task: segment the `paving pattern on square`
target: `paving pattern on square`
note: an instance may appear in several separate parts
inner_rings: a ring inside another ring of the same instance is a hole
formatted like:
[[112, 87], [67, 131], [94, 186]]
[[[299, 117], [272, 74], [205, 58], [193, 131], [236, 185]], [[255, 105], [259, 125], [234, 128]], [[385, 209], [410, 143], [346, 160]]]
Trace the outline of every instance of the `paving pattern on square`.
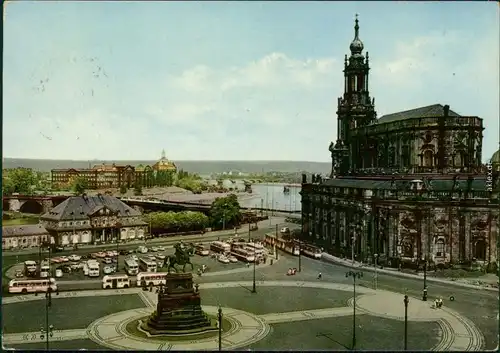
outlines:
[[[126, 324], [148, 315], [156, 308], [157, 298], [156, 293], [134, 288], [120, 291], [90, 291], [72, 292], [71, 296], [76, 298], [81, 296], [130, 294], [135, 293], [139, 295], [147, 307], [119, 312], [106, 316], [95, 321], [86, 330], [62, 330], [54, 332], [54, 340], [70, 340], [88, 338], [104, 347], [119, 350], [213, 350], [218, 349], [218, 337], [189, 341], [176, 341], [168, 342], [152, 338], [147, 339], [134, 336], [126, 331]], [[350, 298], [346, 307], [271, 313], [259, 315], [231, 308], [223, 308], [224, 317], [231, 323], [231, 330], [222, 334], [222, 349], [230, 350], [248, 346], [264, 338], [271, 333], [271, 324], [312, 320], [352, 315], [354, 298]], [[448, 308], [436, 309], [431, 308], [432, 303], [410, 298], [408, 309], [408, 321], [429, 321], [438, 322], [440, 329], [440, 342], [430, 350], [439, 351], [480, 351], [484, 343], [484, 336], [471, 321]], [[356, 309], [360, 314], [364, 314], [398, 320], [404, 320], [403, 295], [381, 290], [357, 287]], [[351, 285], [322, 282], [290, 281], [259, 281], [257, 286], [319, 288], [352, 292]], [[39, 332], [26, 332], [15, 334], [5, 334], [3, 338], [6, 345], [19, 344], [40, 341]], [[206, 283], [199, 284], [201, 289], [243, 287], [250, 287], [253, 283], [248, 281], [242, 282]], [[17, 297], [3, 298], [3, 304], [32, 300], [41, 300], [43, 296], [25, 295], [22, 300]], [[202, 306], [208, 314], [217, 314], [217, 306]]]

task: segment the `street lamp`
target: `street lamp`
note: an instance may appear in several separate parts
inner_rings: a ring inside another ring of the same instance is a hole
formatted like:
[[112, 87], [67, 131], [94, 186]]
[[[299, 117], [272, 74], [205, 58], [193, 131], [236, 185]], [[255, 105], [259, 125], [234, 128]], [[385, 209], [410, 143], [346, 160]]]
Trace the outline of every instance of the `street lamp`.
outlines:
[[46, 321], [45, 324], [46, 324], [44, 329], [43, 325], [40, 331], [41, 333], [40, 338], [43, 340], [45, 336], [46, 338], [46, 349], [48, 352], [49, 348], [49, 338], [53, 336], [53, 325], [49, 325], [49, 309], [52, 305], [52, 301], [51, 297], [52, 289], [49, 283], [49, 286], [46, 293], [46, 308], [45, 317]]
[[424, 276], [423, 291], [423, 295], [422, 299], [423, 301], [427, 301], [427, 283], [426, 285], [427, 277], [427, 257], [425, 258], [424, 267]]
[[255, 245], [254, 243], [254, 248], [253, 255], [254, 253], [253, 270], [253, 282], [252, 293], [257, 293], [256, 288], [256, 252]]
[[218, 350], [221, 351], [222, 349], [222, 316], [223, 318], [222, 309], [219, 303], [218, 312], [218, 316], [217, 314], [218, 320], [218, 330], [219, 328], [218, 334], [219, 332], [218, 339]]
[[302, 242], [303, 241], [299, 240], [299, 251], [298, 260], [299, 266], [298, 271], [301, 272], [301, 255], [302, 245], [301, 247]]
[[408, 318], [407, 314], [408, 308], [409, 298], [408, 300], [408, 295], [405, 295], [404, 298], [405, 313], [404, 316], [404, 349], [406, 352], [407, 348], [407, 324]]
[[116, 242], [116, 272], [119, 272], [119, 247], [120, 231], [121, 225], [118, 221], [117, 223], [115, 223]]
[[377, 290], [378, 284], [378, 276], [377, 261], [379, 254], [374, 254], [374, 267], [375, 271], [374, 282], [374, 286], [375, 290]]
[[346, 278], [351, 277], [353, 278], [353, 322], [352, 343], [352, 348], [350, 349], [354, 349], [356, 344], [356, 323], [355, 319], [356, 315], [356, 278], [361, 278], [363, 277], [363, 273], [359, 271], [351, 271], [353, 270], [346, 272]]

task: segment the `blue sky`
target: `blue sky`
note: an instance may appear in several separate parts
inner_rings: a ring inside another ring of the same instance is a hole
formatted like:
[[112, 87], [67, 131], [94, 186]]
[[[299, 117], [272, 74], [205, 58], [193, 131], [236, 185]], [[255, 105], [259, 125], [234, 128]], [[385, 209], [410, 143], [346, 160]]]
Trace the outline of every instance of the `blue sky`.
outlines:
[[336, 136], [336, 104], [343, 91], [343, 59], [353, 38], [354, 13], [359, 13], [361, 38], [370, 56], [371, 67], [370, 90], [379, 116], [389, 113], [437, 103], [447, 104], [459, 114], [481, 116], [484, 120], [483, 160], [487, 159], [499, 146], [499, 8], [495, 3], [450, 2], [140, 2], [24, 2], [6, 4], [4, 31], [4, 138], [3, 157], [70, 159], [155, 159], [164, 148], [172, 160], [296, 160], [329, 161], [328, 145]]

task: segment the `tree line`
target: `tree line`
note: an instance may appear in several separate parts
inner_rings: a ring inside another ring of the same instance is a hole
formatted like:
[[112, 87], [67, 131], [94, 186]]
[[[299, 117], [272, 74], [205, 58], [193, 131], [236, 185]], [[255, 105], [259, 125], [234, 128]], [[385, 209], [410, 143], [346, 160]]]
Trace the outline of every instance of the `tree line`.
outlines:
[[190, 231], [200, 231], [205, 229], [210, 226], [214, 229], [230, 229], [238, 225], [242, 218], [238, 201], [236, 195], [230, 195], [226, 197], [217, 198], [211, 205], [210, 211], [208, 216], [201, 212], [186, 211], [176, 212], [152, 212], [144, 215], [144, 219], [150, 226], [153, 234], [164, 233]]

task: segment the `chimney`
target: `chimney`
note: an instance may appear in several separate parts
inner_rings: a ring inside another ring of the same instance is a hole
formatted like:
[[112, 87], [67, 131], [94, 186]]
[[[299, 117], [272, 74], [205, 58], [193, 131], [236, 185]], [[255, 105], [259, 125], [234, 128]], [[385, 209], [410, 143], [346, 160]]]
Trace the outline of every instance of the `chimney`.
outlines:
[[443, 108], [444, 113], [444, 117], [446, 118], [449, 117], [449, 107], [450, 109], [449, 105], [445, 105]]

